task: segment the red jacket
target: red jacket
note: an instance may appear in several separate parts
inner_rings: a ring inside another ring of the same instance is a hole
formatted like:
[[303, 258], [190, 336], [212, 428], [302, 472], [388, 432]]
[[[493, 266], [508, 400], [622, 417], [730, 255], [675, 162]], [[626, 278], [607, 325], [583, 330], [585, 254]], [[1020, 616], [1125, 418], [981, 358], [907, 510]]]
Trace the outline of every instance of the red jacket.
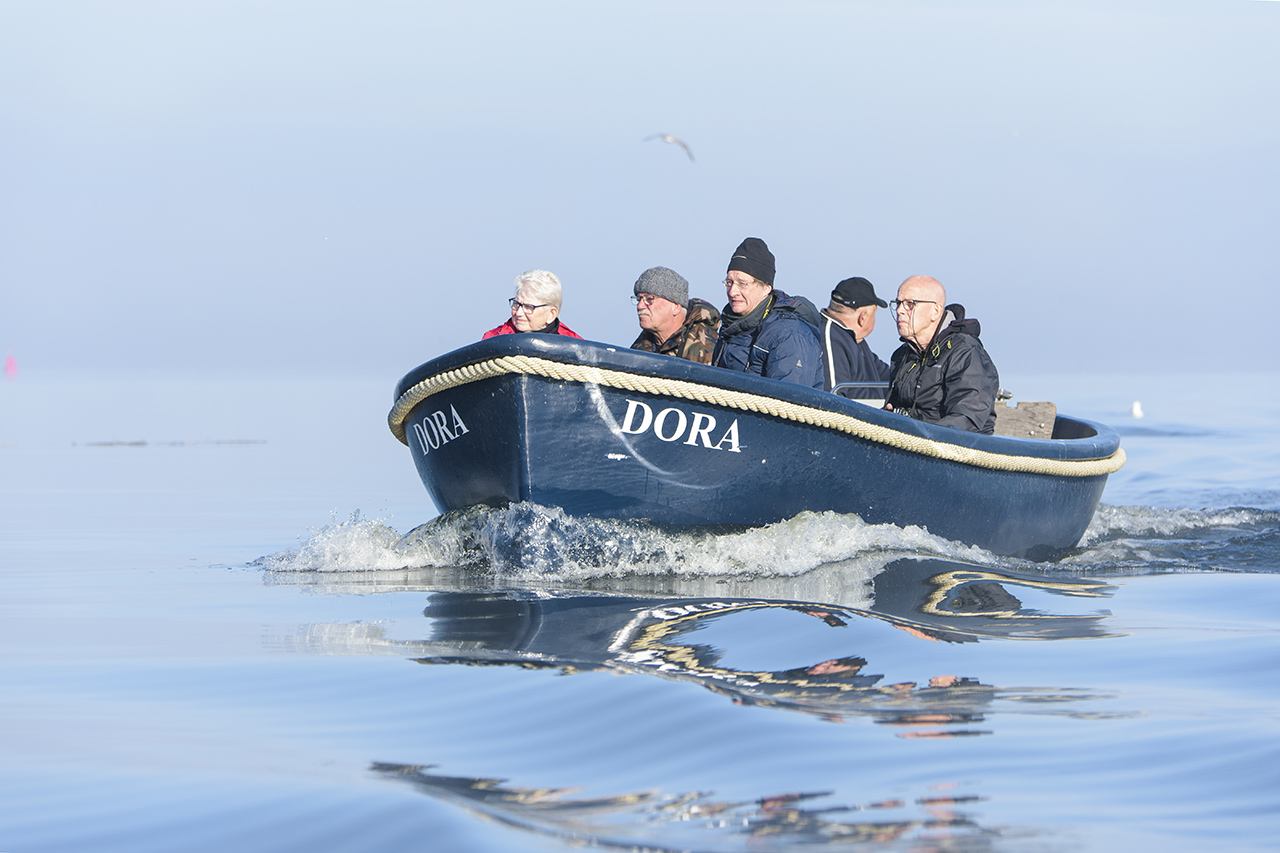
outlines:
[[[484, 333], [482, 340], [499, 335], [519, 333], [510, 320], [501, 325]], [[555, 323], [557, 327], [554, 331], [550, 332], [543, 331], [543, 333], [559, 334], [573, 338], [581, 339], [581, 336], [574, 332], [561, 322], [557, 320]]]

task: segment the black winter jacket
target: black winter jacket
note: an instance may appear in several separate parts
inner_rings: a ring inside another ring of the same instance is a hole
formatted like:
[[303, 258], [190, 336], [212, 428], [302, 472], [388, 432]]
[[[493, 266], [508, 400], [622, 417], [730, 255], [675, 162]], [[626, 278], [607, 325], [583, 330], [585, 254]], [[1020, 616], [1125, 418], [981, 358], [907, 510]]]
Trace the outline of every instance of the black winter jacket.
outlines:
[[952, 304], [945, 307], [948, 313], [929, 346], [923, 352], [913, 343], [905, 340], [891, 358], [892, 376], [887, 401], [897, 412], [923, 421], [986, 434], [993, 434], [995, 419], [994, 405], [999, 387], [999, 377], [995, 366], [979, 340], [980, 324], [975, 319], [966, 319], [963, 305]]

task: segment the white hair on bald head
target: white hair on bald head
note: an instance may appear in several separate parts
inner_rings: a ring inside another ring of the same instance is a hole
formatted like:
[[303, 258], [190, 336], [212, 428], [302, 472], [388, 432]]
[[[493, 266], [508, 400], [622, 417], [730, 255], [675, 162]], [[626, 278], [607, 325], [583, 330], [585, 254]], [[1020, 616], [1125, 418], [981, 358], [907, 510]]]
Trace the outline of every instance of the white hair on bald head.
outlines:
[[545, 270], [536, 269], [523, 272], [515, 280], [517, 298], [522, 291], [528, 294], [527, 299], [535, 300], [536, 304], [548, 304], [554, 306], [558, 311], [562, 306], [562, 292], [561, 283], [555, 274]]

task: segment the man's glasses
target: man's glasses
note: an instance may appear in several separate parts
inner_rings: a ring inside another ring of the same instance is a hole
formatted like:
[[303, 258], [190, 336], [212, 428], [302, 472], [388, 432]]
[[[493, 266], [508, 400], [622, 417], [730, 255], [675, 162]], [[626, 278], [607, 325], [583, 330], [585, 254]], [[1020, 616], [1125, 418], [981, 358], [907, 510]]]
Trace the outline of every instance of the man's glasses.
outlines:
[[536, 310], [543, 307], [548, 307], [549, 303], [539, 304], [532, 304], [520, 302], [513, 296], [509, 301], [512, 313], [522, 310], [531, 314]]
[[653, 304], [657, 299], [662, 298], [652, 294], [641, 294], [630, 297], [633, 305], [640, 306], [640, 305], [649, 306]]
[[901, 300], [895, 299], [890, 302], [890, 306], [895, 312], [900, 308], [904, 308], [908, 312], [912, 312], [918, 304], [937, 304], [935, 300]]

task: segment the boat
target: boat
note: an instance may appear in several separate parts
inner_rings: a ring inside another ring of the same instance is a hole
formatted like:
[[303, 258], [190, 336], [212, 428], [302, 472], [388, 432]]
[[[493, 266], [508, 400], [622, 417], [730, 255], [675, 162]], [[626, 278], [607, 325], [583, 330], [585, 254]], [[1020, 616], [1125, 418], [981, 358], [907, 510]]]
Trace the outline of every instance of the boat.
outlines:
[[1125, 464], [1118, 434], [1108, 426], [1055, 413], [1037, 434], [985, 435], [924, 423], [815, 389], [603, 343], [539, 334], [499, 336], [463, 347], [419, 366], [400, 379], [388, 420], [391, 432], [408, 447], [426, 489], [441, 512], [479, 505], [501, 506], [524, 501], [560, 508], [574, 516], [646, 520], [657, 524], [720, 527], [769, 525], [807, 511], [855, 514], [867, 523], [922, 527], [932, 534], [996, 553], [1042, 559], [1076, 546], [1091, 520], [1109, 475]]

